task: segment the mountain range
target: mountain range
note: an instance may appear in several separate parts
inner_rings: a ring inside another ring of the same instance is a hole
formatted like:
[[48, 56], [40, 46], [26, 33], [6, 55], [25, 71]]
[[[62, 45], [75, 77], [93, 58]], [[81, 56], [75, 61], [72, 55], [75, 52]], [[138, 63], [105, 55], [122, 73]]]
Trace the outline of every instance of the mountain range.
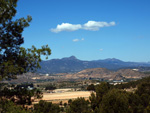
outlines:
[[72, 57], [67, 57], [60, 59], [54, 59], [46, 61], [43, 61], [39, 64], [41, 65], [41, 69], [37, 70], [38, 73], [51, 73], [49, 74], [54, 73], [73, 73], [78, 72], [85, 69], [96, 68], [105, 68], [111, 70], [128, 69], [126, 68], [132, 69], [136, 68], [140, 69], [147, 68], [149, 69], [150, 65], [149, 61], [148, 63], [138, 62], [125, 62], [118, 59], [112, 58], [101, 60], [84, 61], [82, 60], [77, 59], [75, 56], [70, 56]]

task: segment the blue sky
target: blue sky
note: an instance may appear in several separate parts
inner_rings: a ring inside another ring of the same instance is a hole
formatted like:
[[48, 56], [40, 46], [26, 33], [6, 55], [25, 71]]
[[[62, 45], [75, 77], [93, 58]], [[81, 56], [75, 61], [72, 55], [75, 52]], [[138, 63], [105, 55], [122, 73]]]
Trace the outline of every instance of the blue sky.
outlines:
[[34, 44], [38, 49], [43, 45], [48, 44], [53, 52], [49, 58], [50, 59], [68, 57], [73, 55], [82, 60], [93, 60], [111, 58], [116, 58], [124, 61], [128, 61], [145, 62], [150, 61], [150, 7], [150, 0], [19, 0], [17, 10], [16, 18], [25, 17], [28, 15], [32, 16], [33, 20], [30, 24], [30, 27], [26, 28], [24, 32], [23, 31], [23, 36], [25, 39], [24, 47], [29, 48]]

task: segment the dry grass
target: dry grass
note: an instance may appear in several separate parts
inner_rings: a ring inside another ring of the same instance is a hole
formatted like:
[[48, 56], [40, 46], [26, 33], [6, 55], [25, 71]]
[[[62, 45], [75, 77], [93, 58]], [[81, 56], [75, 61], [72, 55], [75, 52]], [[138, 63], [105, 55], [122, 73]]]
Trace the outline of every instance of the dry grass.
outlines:
[[[42, 100], [44, 100], [48, 102], [57, 103], [59, 103], [61, 100], [64, 104], [66, 102], [67, 103], [69, 99], [72, 99], [73, 100], [79, 97], [84, 97], [85, 99], [89, 99], [89, 97], [91, 94], [91, 92], [89, 91], [71, 91], [73, 92], [69, 92], [57, 93], [43, 93], [43, 97]], [[33, 104], [39, 103], [37, 102], [40, 100], [36, 100], [38, 101], [33, 102]]]
[[90, 96], [91, 92], [87, 91], [73, 91], [75, 92], [70, 92], [56, 93], [44, 93], [43, 95], [43, 99], [41, 100], [48, 100], [46, 101], [55, 100], [62, 100], [67, 99], [69, 99], [67, 100], [76, 98], [81, 97], [85, 97], [85, 98]]
[[57, 93], [44, 93], [43, 96], [42, 100], [44, 100], [55, 103], [59, 103], [61, 100], [64, 104], [64, 102], [68, 102], [69, 99], [73, 99], [73, 100], [79, 97], [83, 97], [87, 99], [88, 99], [91, 94], [91, 92], [89, 91], [71, 91], [73, 92], [69, 92]]

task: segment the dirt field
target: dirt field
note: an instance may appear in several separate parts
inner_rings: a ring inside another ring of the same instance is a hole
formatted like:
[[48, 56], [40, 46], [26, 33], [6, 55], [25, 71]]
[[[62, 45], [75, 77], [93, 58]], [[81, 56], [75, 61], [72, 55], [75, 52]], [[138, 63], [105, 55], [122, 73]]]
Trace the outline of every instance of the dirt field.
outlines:
[[80, 97], [88, 98], [90, 96], [91, 92], [87, 91], [73, 91], [75, 92], [70, 92], [56, 93], [44, 93], [43, 96], [42, 100], [50, 101], [54, 101], [52, 102], [57, 101], [66, 101], [70, 99], [74, 99]]

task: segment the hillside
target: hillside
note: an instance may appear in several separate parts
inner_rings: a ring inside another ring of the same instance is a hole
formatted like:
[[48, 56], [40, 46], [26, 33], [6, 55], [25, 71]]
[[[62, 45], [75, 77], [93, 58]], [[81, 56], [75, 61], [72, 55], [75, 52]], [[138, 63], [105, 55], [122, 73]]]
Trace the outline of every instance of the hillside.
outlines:
[[68, 57], [60, 59], [54, 59], [46, 61], [43, 61], [39, 64], [41, 64], [41, 69], [40, 69], [36, 72], [41, 73], [73, 73], [81, 71], [85, 69], [96, 68], [106, 68], [110, 70], [116, 70], [128, 68], [133, 69], [133, 68], [150, 67], [150, 63], [145, 63], [129, 62], [125, 62], [114, 58], [110, 59], [112, 58], [101, 60], [85, 61], [77, 59], [75, 56], [70, 56], [72, 57]]
[[69, 79], [70, 78], [74, 79], [81, 78], [89, 78], [93, 79], [91, 78], [103, 79], [108, 80], [110, 79], [114, 80], [129, 79], [133, 78], [137, 79], [138, 77], [138, 79], [143, 77], [150, 76], [149, 74], [145, 74], [134, 70], [132, 69], [121, 69], [117, 71], [113, 71], [103, 68], [96, 68], [92, 69], [86, 69], [81, 71], [74, 74], [68, 74], [64, 76]]
[[150, 76], [150, 73], [146, 73], [140, 72], [136, 70], [132, 69], [121, 69], [117, 71], [107, 70], [109, 69], [103, 68], [90, 68], [92, 69], [87, 69], [80, 71], [76, 73], [65, 73], [49, 74], [42, 74], [30, 73], [26, 73], [22, 75], [17, 76], [18, 79], [16, 79], [9, 81], [5, 81], [5, 80], [2, 82], [9, 83], [17, 83], [34, 82], [51, 81], [57, 81], [72, 80], [87, 79], [104, 80], [117, 80], [134, 79], [140, 79], [144, 77]]

